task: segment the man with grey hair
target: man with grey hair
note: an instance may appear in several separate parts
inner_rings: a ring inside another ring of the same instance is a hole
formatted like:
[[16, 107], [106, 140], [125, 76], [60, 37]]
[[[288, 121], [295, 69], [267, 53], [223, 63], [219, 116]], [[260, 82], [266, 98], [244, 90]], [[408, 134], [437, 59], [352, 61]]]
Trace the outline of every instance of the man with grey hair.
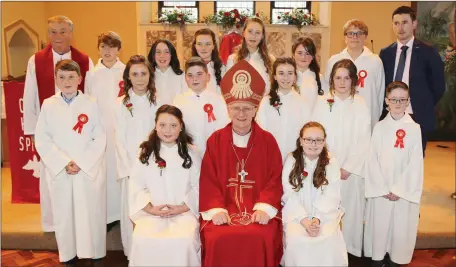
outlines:
[[[42, 50], [38, 52], [29, 59], [27, 68], [23, 100], [24, 119], [23, 124], [24, 135], [34, 135], [36, 125], [39, 115], [41, 106], [44, 100], [54, 95], [59, 90], [55, 84], [54, 77], [54, 68], [57, 62], [66, 59], [71, 59], [77, 62], [81, 69], [81, 75], [83, 80], [79, 86], [79, 90], [83, 91], [84, 87], [84, 79], [87, 71], [93, 68], [93, 63], [89, 57], [85, 54], [72, 47], [71, 44], [73, 37], [73, 23], [67, 16], [54, 16], [48, 19], [48, 34], [49, 44]], [[49, 190], [43, 178], [40, 182], [40, 197], [42, 225], [43, 231], [48, 232], [54, 231], [53, 222], [53, 218], [49, 196]]]

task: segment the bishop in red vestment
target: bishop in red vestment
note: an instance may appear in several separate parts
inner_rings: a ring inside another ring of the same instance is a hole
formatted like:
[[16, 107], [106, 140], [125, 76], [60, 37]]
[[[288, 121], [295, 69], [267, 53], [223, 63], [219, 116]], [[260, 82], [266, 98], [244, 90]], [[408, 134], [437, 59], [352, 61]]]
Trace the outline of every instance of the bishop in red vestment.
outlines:
[[279, 147], [272, 134], [260, 128], [253, 120], [258, 105], [264, 93], [265, 84], [259, 73], [243, 59], [230, 69], [224, 77], [221, 83], [221, 87], [232, 122], [222, 129], [215, 132], [207, 141], [207, 149], [202, 162], [200, 181], [200, 208], [201, 216], [202, 266], [278, 266], [282, 256], [282, 240], [281, 205], [280, 201], [283, 191], [281, 181], [282, 162]]

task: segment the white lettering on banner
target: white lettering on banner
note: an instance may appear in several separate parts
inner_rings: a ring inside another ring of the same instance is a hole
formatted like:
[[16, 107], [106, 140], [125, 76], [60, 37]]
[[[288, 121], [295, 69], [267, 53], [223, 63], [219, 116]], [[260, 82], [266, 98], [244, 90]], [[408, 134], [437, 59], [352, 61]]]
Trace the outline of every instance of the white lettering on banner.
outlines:
[[19, 138], [19, 150], [22, 151], [31, 151], [35, 152], [34, 147], [31, 137], [27, 136], [22, 136], [20, 137]]
[[23, 114], [24, 113], [23, 110], [23, 98], [20, 98], [19, 101], [19, 108], [21, 113]]

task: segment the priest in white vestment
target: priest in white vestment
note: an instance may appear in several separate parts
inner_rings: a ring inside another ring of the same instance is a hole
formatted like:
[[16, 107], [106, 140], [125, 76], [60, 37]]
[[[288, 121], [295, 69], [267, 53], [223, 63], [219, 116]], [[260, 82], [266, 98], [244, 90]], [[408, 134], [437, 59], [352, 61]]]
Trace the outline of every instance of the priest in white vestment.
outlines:
[[[71, 59], [77, 62], [81, 70], [82, 82], [78, 87], [82, 92], [84, 89], [84, 79], [87, 71], [93, 68], [93, 62], [88, 56], [71, 45], [73, 38], [73, 23], [68, 17], [62, 16], [54, 16], [48, 19], [48, 34], [49, 44], [37, 53], [30, 57], [28, 61], [24, 86], [23, 105], [23, 129], [25, 135], [34, 135], [36, 125], [44, 99], [52, 96], [59, 91], [54, 80], [54, 68], [57, 62], [66, 59]], [[54, 232], [52, 210], [50, 200], [49, 189], [43, 179], [40, 179], [40, 199], [41, 219], [42, 227], [44, 232]], [[42, 173], [44, 167], [41, 166]]]
[[191, 145], [191, 139], [185, 130], [181, 111], [174, 106], [164, 105], [157, 110], [156, 128], [148, 140], [142, 144], [139, 159], [135, 164], [130, 177], [129, 199], [130, 211], [130, 217], [135, 224], [130, 261], [130, 266], [201, 266], [198, 212], [199, 204], [199, 181], [201, 158]]
[[414, 252], [418, 228], [419, 216], [424, 176], [422, 147], [420, 126], [405, 111], [409, 103], [409, 91], [407, 85], [401, 82], [394, 82], [387, 87], [386, 101], [390, 111], [386, 117], [375, 125], [366, 162], [366, 196], [368, 200], [364, 245], [365, 255], [373, 259], [375, 266], [381, 266], [385, 256], [388, 252], [390, 261], [388, 266], [397, 266], [410, 263]]
[[282, 259], [282, 266], [348, 266], [347, 250], [340, 227], [340, 221], [343, 214], [343, 209], [340, 205], [340, 187], [341, 183], [340, 174], [340, 167], [336, 159], [330, 156], [325, 144], [326, 133], [320, 123], [308, 122], [299, 132], [298, 147], [287, 157], [282, 174], [282, 181], [284, 192], [282, 199], [283, 208], [284, 242], [284, 255]]

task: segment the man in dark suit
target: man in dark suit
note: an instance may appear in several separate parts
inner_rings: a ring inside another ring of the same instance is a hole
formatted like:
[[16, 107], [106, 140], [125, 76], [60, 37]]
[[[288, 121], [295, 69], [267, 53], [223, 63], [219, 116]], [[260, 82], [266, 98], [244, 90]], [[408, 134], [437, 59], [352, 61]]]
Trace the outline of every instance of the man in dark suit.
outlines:
[[[394, 11], [392, 15], [393, 27], [394, 32], [397, 38], [396, 42], [381, 50], [379, 55], [383, 63], [385, 74], [385, 86], [394, 81], [401, 81], [407, 84], [410, 89], [410, 99], [406, 110], [421, 127], [423, 150], [424, 154], [429, 133], [435, 129], [436, 118], [435, 115], [435, 106], [442, 96], [445, 90], [444, 67], [443, 62], [435, 48], [424, 43], [414, 37], [414, 31], [417, 26], [416, 12], [410, 7], [406, 6], [401, 6]], [[381, 119], [382, 119], [388, 114], [385, 103]]]

